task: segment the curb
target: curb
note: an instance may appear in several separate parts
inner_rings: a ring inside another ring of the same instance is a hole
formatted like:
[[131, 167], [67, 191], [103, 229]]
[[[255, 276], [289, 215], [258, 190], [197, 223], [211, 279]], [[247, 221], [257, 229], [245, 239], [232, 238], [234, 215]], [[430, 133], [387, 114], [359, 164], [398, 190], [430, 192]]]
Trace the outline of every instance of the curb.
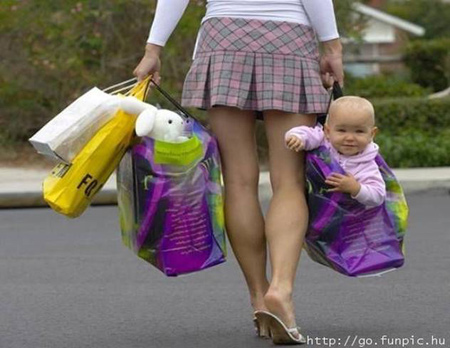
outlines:
[[[49, 207], [43, 198], [42, 192], [38, 191], [31, 191], [27, 192], [7, 193], [0, 193], [0, 209], [17, 208], [47, 207]], [[116, 189], [104, 189], [96, 195], [93, 200], [91, 205], [108, 205], [117, 204], [117, 196]]]
[[[398, 169], [394, 171], [403, 188], [405, 194], [419, 193], [430, 190], [450, 190], [450, 168], [444, 168], [422, 169], [418, 168], [416, 169]], [[48, 207], [47, 203], [43, 199], [41, 188], [34, 188], [19, 192], [18, 190], [0, 192], [0, 209], [15, 208]], [[116, 178], [114, 173], [105, 186], [93, 199], [92, 205], [112, 205], [117, 204]], [[266, 200], [271, 198], [272, 191], [268, 172], [262, 172], [260, 176], [259, 191], [260, 200]]]

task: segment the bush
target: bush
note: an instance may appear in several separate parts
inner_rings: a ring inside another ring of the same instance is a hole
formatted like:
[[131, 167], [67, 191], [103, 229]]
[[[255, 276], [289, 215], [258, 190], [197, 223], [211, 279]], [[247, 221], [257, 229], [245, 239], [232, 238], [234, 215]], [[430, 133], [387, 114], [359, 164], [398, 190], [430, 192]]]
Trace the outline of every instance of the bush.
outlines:
[[356, 95], [367, 98], [399, 97], [417, 97], [424, 96], [430, 93], [429, 89], [424, 88], [417, 84], [406, 81], [400, 77], [392, 76], [379, 75], [377, 76], [371, 76], [363, 78], [353, 78], [346, 75], [345, 93], [348, 95]]
[[425, 167], [450, 166], [450, 98], [440, 99], [406, 98], [374, 101], [378, 127], [380, 131], [375, 140], [380, 147], [380, 151], [390, 166], [395, 168], [406, 167]]
[[413, 81], [424, 87], [430, 87], [436, 92], [447, 88], [450, 84], [450, 39], [440, 39], [424, 41], [413, 41], [407, 45], [405, 53], [405, 63], [410, 69]]
[[[52, 0], [28, 1], [5, 0], [0, 2], [0, 119], [0, 144], [2, 148], [24, 142], [47, 121], [83, 92], [95, 85], [102, 87], [127, 79], [143, 54], [143, 48], [154, 13], [157, 0], [113, 0], [109, 1], [71, 0], [56, 2]], [[411, 146], [404, 138], [412, 136], [404, 130], [420, 129], [422, 136], [431, 138], [443, 129], [450, 127], [450, 100], [395, 99], [375, 102], [379, 125], [381, 129], [380, 140], [391, 139], [399, 146]], [[164, 87], [179, 100], [185, 74], [188, 70], [199, 24], [204, 12], [204, 0], [191, 1], [187, 11], [164, 50], [161, 75]], [[444, 63], [445, 40], [428, 48], [425, 43], [411, 50], [409, 57], [413, 72], [417, 74], [428, 74], [423, 85], [441, 89]], [[370, 79], [348, 83], [346, 93], [353, 89], [354, 93], [372, 98], [386, 96], [421, 96], [426, 92], [415, 85], [375, 77]], [[351, 32], [348, 18], [351, 13], [346, 10], [354, 0], [343, 0], [336, 4], [340, 29], [347, 26], [347, 32]], [[267, 146], [262, 125], [258, 124], [259, 152], [263, 160], [267, 156]], [[169, 106], [156, 92], [150, 98], [151, 102]], [[388, 152], [400, 151], [386, 143]], [[416, 159], [418, 155], [411, 152], [401, 152]], [[194, 111], [196, 115], [204, 120], [204, 112]], [[419, 143], [425, 139], [414, 135]], [[440, 81], [441, 85], [435, 86], [433, 80]], [[443, 136], [431, 140], [438, 143]], [[427, 155], [427, 160], [435, 158]]]
[[446, 129], [432, 134], [423, 133], [418, 130], [405, 131], [399, 134], [385, 134], [382, 132], [376, 137], [376, 141], [380, 148], [380, 152], [391, 167], [396, 168], [427, 167], [446, 166], [450, 166], [450, 130]]
[[435, 99], [415, 98], [399, 98], [395, 99], [374, 100], [373, 102], [375, 109], [378, 127], [385, 133], [393, 134], [393, 135], [402, 133], [405, 130], [419, 130], [423, 133], [432, 134], [436, 133], [444, 129], [450, 129], [450, 98]]
[[[146, 40], [156, 5], [156, 1], [137, 0], [127, 1], [118, 0], [110, 1], [69, 0], [57, 4], [52, 0], [18, 2], [14, 0], [7, 0], [0, 3], [0, 85], [0, 138], [2, 142], [15, 143], [23, 142], [72, 101], [93, 86], [102, 88], [130, 78], [135, 67], [143, 55]], [[179, 97], [185, 73], [189, 67], [197, 30], [204, 12], [204, 5], [201, 0], [189, 6], [183, 19], [165, 49], [161, 74], [163, 77], [164, 85], [175, 97]], [[156, 92], [151, 98], [152, 102], [163, 102]]]
[[[401, 99], [374, 100], [374, 104], [379, 132], [375, 140], [380, 147], [380, 151], [390, 166], [395, 168], [402, 167], [423, 167], [450, 166], [450, 98], [432, 100], [421, 98], [399, 98]], [[256, 133], [260, 161], [265, 167], [268, 157], [268, 147], [262, 122], [258, 122]]]
[[[145, 44], [158, 0], [112, 0], [108, 1], [92, 0], [68, 0], [60, 2], [52, 0], [26, 1], [1, 0], [0, 5], [0, 89], [0, 138], [2, 142], [22, 142], [77, 97], [93, 86], [105, 87], [129, 78], [144, 52]], [[191, 1], [184, 15], [163, 51], [161, 76], [163, 85], [175, 98], [180, 99], [183, 82], [190, 65], [196, 37], [205, 9], [206, 0]], [[342, 0], [336, 5], [337, 17], [342, 31], [352, 34], [354, 20], [349, 10], [354, 0]], [[158, 93], [153, 93], [148, 100], [152, 103], [159, 103], [164, 107], [170, 106]]]

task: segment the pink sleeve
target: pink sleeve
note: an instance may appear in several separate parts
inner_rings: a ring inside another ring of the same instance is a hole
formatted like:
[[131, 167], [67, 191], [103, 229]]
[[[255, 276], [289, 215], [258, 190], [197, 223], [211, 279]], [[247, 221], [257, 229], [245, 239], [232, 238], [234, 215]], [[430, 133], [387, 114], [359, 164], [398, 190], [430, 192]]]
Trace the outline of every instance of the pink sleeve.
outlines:
[[378, 167], [374, 160], [364, 171], [364, 176], [358, 181], [361, 185], [361, 189], [357, 195], [352, 198], [356, 199], [359, 202], [369, 207], [373, 207], [381, 205], [384, 202], [386, 194], [385, 182], [384, 181]]
[[304, 142], [306, 151], [312, 150], [320, 146], [324, 139], [324, 133], [321, 125], [318, 125], [314, 127], [303, 126], [295, 127], [286, 132], [285, 137], [286, 141], [290, 136], [294, 136], [300, 139]]

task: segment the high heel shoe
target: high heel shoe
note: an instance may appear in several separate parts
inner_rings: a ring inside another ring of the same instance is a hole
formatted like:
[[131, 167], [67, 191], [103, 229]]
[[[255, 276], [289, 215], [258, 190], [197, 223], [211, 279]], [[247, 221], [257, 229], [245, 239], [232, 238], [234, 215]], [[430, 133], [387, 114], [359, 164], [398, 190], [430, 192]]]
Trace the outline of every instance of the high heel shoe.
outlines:
[[255, 329], [255, 331], [258, 337], [266, 339], [270, 339], [271, 337], [269, 328], [269, 324], [266, 318], [259, 319], [255, 316], [254, 315], [253, 321]]
[[301, 335], [299, 327], [288, 328], [283, 322], [282, 320], [275, 315], [269, 312], [263, 311], [255, 311], [255, 317], [258, 322], [264, 321], [264, 322], [268, 323], [269, 330], [272, 338], [273, 343], [277, 345], [285, 345], [302, 344], [306, 343], [306, 339]]

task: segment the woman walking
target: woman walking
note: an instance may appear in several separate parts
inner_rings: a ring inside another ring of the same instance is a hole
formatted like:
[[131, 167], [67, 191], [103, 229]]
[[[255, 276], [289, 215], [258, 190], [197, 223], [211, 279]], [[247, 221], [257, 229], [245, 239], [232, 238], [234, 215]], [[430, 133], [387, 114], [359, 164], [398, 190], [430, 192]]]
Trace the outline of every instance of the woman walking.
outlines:
[[[304, 339], [297, 326], [292, 298], [294, 281], [308, 221], [308, 210], [304, 194], [304, 155], [285, 148], [284, 135], [291, 127], [303, 125], [312, 126], [316, 123], [316, 115], [327, 111], [329, 95], [323, 85], [331, 85], [335, 80], [343, 85], [342, 50], [336, 25], [332, 0], [207, 0], [207, 10], [200, 29], [194, 52], [194, 60], [184, 83], [182, 105], [206, 109], [212, 130], [217, 138], [221, 154], [225, 189], [225, 220], [229, 239], [247, 283], [255, 316], [254, 321], [259, 336], [264, 337], [271, 335], [274, 343], [303, 343]], [[159, 0], [144, 56], [134, 72], [140, 80], [152, 73], [158, 81], [161, 63], [159, 57], [162, 49], [188, 5], [189, 0]], [[273, 194], [267, 214], [264, 220], [258, 198], [259, 169], [255, 137], [255, 124], [258, 117], [263, 117], [269, 146], [269, 162], [270, 178]], [[267, 248], [270, 256], [271, 280], [267, 279]]]

